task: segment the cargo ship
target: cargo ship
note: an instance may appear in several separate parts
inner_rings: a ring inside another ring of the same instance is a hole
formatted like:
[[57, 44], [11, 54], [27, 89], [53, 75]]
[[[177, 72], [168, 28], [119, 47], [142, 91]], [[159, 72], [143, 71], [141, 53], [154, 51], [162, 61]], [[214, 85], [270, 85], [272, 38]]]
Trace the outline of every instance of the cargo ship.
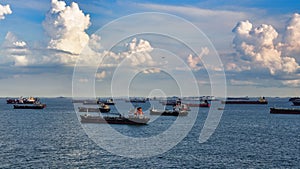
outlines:
[[294, 101], [298, 99], [300, 99], [300, 97], [293, 97], [288, 100], [290, 101]]
[[151, 109], [150, 110], [150, 115], [154, 115], [169, 116], [184, 116], [188, 115], [188, 112], [183, 110], [158, 110], [153, 108]]
[[268, 104], [268, 101], [264, 98], [266, 97], [263, 97], [258, 100], [229, 100], [223, 101], [220, 103], [225, 104]]
[[292, 101], [293, 105], [296, 106], [300, 106], [300, 99], [296, 99]]
[[227, 100], [250, 100], [248, 96], [244, 97], [227, 97], [226, 101]]
[[96, 112], [107, 113], [111, 111], [109, 110], [111, 110], [109, 106], [107, 105], [102, 104], [101, 106], [97, 108], [96, 106], [96, 108], [92, 107], [78, 107], [78, 111], [81, 112]]
[[21, 96], [20, 98], [12, 99], [8, 99], [6, 100], [7, 104], [34, 104], [40, 101], [38, 100], [40, 99], [32, 97], [24, 98]]
[[270, 113], [273, 114], [300, 114], [300, 109], [286, 108], [270, 108]]
[[127, 100], [125, 100], [125, 102], [138, 103], [147, 103], [145, 102], [150, 100], [147, 98], [131, 98]]
[[193, 103], [188, 103], [187, 106], [192, 107], [210, 107], [210, 104], [207, 100], [203, 100], [205, 101], [201, 101], [199, 104], [195, 103], [197, 104]]
[[121, 116], [123, 115], [115, 116], [103, 116], [105, 117], [99, 116], [93, 116], [85, 114], [86, 115], [80, 115], [82, 124], [83, 123], [96, 123], [113, 124], [120, 124], [137, 125], [146, 125], [150, 119], [151, 118], [149, 118], [145, 116], [139, 116], [131, 115], [127, 117]]
[[18, 104], [14, 105], [14, 109], [44, 109], [46, 106], [46, 104], [35, 104], [21, 105], [16, 105]]

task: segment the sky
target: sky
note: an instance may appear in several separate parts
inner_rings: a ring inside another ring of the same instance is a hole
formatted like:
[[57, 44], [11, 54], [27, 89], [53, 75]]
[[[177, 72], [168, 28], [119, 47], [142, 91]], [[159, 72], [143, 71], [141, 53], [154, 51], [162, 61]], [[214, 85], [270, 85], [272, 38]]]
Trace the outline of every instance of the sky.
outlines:
[[143, 0], [139, 1], [119, 0], [112, 1], [100, 0], [17, 0], [0, 0], [0, 97], [36, 96], [45, 97], [68, 96], [175, 96], [199, 96], [203, 95], [228, 96], [268, 96], [291, 97], [300, 95], [300, 0], [294, 0], [206, 0], [174, 1]]

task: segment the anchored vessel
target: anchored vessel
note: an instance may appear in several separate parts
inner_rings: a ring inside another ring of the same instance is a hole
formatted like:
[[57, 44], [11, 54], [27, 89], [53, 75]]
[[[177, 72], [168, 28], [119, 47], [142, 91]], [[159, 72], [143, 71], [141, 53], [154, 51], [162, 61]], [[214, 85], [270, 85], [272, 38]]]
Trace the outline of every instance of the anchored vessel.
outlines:
[[14, 109], [42, 109], [46, 107], [46, 104], [31, 104], [27, 105], [14, 105]]
[[101, 104], [110, 105], [115, 105], [115, 103], [113, 99], [111, 98], [106, 100], [98, 99], [97, 104]]
[[268, 104], [268, 101], [263, 97], [258, 100], [229, 100], [223, 101], [220, 103], [225, 104]]
[[37, 98], [32, 97], [24, 98], [22, 96], [19, 98], [13, 99], [11, 98], [6, 100], [7, 104], [34, 104], [38, 102], [40, 100]]
[[150, 115], [154, 115], [169, 116], [184, 116], [188, 115], [188, 112], [184, 110], [171, 110], [173, 111], [169, 110], [158, 110], [153, 108], [151, 109], [150, 110]]
[[193, 107], [210, 107], [210, 103], [206, 100], [202, 101], [204, 100], [201, 100], [200, 104], [191, 103], [187, 104], [188, 106]]
[[117, 124], [121, 124], [138, 125], [143, 125], [147, 124], [150, 119], [151, 118], [149, 118], [145, 116], [141, 116], [131, 115], [127, 117], [121, 116], [103, 116], [105, 117], [99, 116], [93, 116], [85, 114], [86, 115], [80, 115], [82, 124], [83, 123], [100, 123]]
[[106, 113], [110, 112], [111, 108], [110, 110], [110, 106], [103, 104], [101, 104], [99, 108], [91, 107], [78, 107], [79, 112], [97, 112]]
[[126, 102], [137, 103], [144, 103], [150, 99], [144, 98], [130, 98], [129, 100], [125, 100]]
[[270, 108], [270, 113], [273, 114], [300, 114], [300, 109], [285, 108]]
[[293, 105], [296, 106], [300, 106], [300, 99], [296, 99], [292, 101]]

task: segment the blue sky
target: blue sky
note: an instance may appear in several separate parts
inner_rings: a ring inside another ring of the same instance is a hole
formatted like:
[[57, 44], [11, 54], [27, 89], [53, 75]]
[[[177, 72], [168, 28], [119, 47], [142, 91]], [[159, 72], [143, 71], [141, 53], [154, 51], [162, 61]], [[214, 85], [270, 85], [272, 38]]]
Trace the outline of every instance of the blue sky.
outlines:
[[[245, 0], [241, 1], [235, 0], [159, 1], [116, 1], [94, 0], [87, 1], [27, 0], [1, 0], [0, 5], [0, 78], [1, 96], [71, 96], [74, 90], [82, 91], [77, 95], [95, 92], [96, 96], [123, 95], [137, 95], [150, 96], [154, 92], [160, 95], [195, 95], [195, 90], [186, 91], [191, 83], [196, 83], [199, 89], [199, 95], [212, 95], [222, 95], [223, 93], [211, 88], [212, 82], [209, 75], [211, 70], [215, 72], [213, 78], [218, 77], [224, 72], [226, 77], [227, 95], [232, 96], [299, 96], [300, 78], [300, 11], [300, 1], [296, 0], [285, 1], [281, 0]], [[109, 54], [104, 57], [105, 47], [120, 33], [128, 31], [138, 31], [139, 29], [152, 30], [174, 33], [183, 39], [175, 39], [164, 35], [150, 34], [135, 35], [120, 40], [114, 45]], [[201, 36], [192, 34], [188, 27], [184, 27], [172, 21], [173, 17], [178, 17], [178, 22], [187, 22], [196, 26], [200, 31]], [[159, 17], [155, 14], [151, 17], [124, 17], [134, 13], [153, 12], [164, 13], [166, 17]], [[212, 66], [205, 63], [205, 58], [212, 58], [218, 56], [224, 68], [220, 69], [218, 64]], [[120, 78], [115, 82], [127, 84], [128, 75], [132, 75], [129, 86], [113, 85], [115, 76]], [[75, 66], [81, 71], [78, 77], [73, 75]], [[187, 41], [197, 48], [196, 52], [190, 50]], [[213, 82], [219, 90], [223, 89], [218, 82]], [[91, 71], [86, 67], [95, 66], [95, 62], [97, 69]], [[116, 29], [113, 23], [124, 23]], [[117, 70], [122, 70], [122, 76], [116, 75]], [[109, 34], [104, 34], [104, 30], [109, 30]], [[111, 85], [117, 88], [112, 92]], [[93, 88], [84, 91], [88, 86]], [[167, 14], [171, 14], [169, 20]]]

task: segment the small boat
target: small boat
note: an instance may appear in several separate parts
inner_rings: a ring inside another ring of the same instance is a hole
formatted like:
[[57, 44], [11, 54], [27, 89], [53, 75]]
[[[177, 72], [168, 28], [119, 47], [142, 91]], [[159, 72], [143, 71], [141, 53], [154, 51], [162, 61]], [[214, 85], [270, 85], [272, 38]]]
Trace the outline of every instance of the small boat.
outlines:
[[268, 101], [264, 98], [266, 97], [262, 97], [258, 100], [231, 100], [221, 101], [222, 104], [268, 104]]
[[188, 112], [183, 110], [182, 111], [180, 110], [158, 110], [153, 108], [151, 109], [150, 110], [150, 115], [154, 115], [169, 116], [184, 116], [188, 115]]
[[105, 113], [110, 112], [110, 110], [111, 110], [109, 105], [103, 104], [101, 104], [100, 109], [99, 107], [100, 112]]
[[115, 116], [103, 116], [105, 117], [99, 116], [93, 116], [85, 114], [86, 115], [80, 115], [82, 124], [83, 123], [98, 123], [115, 124], [120, 124], [137, 125], [146, 125], [150, 119], [151, 118], [149, 118], [145, 116], [137, 116], [131, 115], [127, 117], [121, 116], [123, 115]]
[[300, 109], [285, 108], [270, 108], [270, 113], [273, 114], [300, 114]]
[[46, 104], [35, 104], [21, 105], [16, 105], [18, 104], [14, 105], [14, 109], [44, 109], [46, 106]]
[[292, 101], [293, 105], [296, 106], [300, 106], [300, 99], [296, 99]]

